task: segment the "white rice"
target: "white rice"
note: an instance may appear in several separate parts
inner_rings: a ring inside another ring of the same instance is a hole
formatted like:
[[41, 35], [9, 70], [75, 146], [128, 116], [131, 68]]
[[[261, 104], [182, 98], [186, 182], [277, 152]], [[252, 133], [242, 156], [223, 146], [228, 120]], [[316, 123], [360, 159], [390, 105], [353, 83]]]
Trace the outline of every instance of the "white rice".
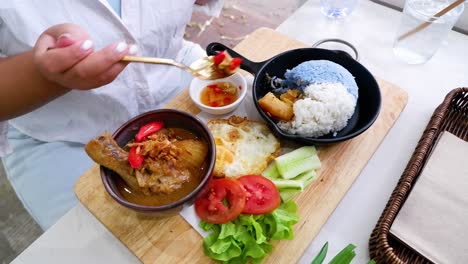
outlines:
[[282, 121], [278, 123], [279, 127], [283, 130], [291, 134], [296, 134], [311, 137], [319, 137], [331, 133], [335, 134], [340, 130], [344, 128], [354, 112], [356, 104], [356, 100], [347, 90], [343, 84], [339, 83], [327, 83], [325, 84], [311, 84], [304, 89], [305, 98], [296, 101], [293, 106], [294, 114], [293, 119], [287, 122]]

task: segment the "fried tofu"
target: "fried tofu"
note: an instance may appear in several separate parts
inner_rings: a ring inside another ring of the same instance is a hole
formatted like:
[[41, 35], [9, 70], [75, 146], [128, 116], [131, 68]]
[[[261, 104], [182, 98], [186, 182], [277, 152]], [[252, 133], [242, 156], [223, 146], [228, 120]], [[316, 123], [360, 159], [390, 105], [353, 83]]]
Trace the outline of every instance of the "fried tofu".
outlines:
[[295, 101], [296, 101], [299, 99], [300, 91], [296, 89], [292, 89], [280, 95], [280, 100], [290, 105], [293, 105]]
[[292, 104], [289, 104], [277, 98], [273, 93], [269, 92], [265, 96], [258, 100], [258, 102], [261, 108], [270, 115], [274, 118], [281, 119], [279, 120], [287, 121], [291, 120], [294, 114]]

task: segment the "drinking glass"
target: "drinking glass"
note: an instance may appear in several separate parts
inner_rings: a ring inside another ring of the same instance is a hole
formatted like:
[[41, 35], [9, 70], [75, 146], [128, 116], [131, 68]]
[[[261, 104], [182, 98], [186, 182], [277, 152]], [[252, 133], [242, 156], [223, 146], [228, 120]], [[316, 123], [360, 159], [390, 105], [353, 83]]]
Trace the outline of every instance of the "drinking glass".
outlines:
[[[443, 0], [406, 0], [400, 25], [396, 35], [393, 47], [394, 54], [408, 64], [421, 64], [427, 62], [436, 52], [460, 16], [464, 9], [464, 4], [459, 5], [441, 17], [435, 17], [434, 15], [449, 5], [453, 1]], [[427, 27], [408, 36], [400, 39], [401, 36], [426, 22], [431, 23]]]
[[358, 0], [321, 0], [321, 10], [324, 15], [330, 18], [334, 18], [337, 19], [342, 18], [347, 16], [353, 11], [356, 6], [358, 2]]

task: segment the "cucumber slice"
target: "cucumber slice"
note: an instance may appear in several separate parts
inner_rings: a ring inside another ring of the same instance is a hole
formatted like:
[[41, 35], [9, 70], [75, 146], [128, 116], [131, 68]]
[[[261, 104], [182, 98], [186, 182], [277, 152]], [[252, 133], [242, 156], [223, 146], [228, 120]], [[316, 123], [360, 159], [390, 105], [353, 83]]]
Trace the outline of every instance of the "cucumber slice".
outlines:
[[272, 179], [280, 178], [280, 175], [277, 169], [275, 162], [271, 162], [262, 174], [262, 176]]
[[317, 175], [317, 174], [314, 170], [310, 170], [303, 173], [296, 177], [297, 178], [291, 179], [294, 180], [301, 181], [303, 186], [304, 186], [304, 189], [312, 182], [314, 181]]
[[280, 192], [280, 196], [283, 202], [286, 203], [292, 200], [299, 192], [300, 191], [292, 190], [281, 190]]
[[321, 164], [319, 159], [317, 155], [313, 155], [308, 157], [304, 159], [296, 160], [289, 162], [285, 163], [284, 161], [280, 160], [279, 162], [275, 160], [277, 168], [279, 172], [284, 179], [291, 179], [295, 177], [304, 172], [320, 168]]
[[292, 190], [296, 190], [301, 191], [304, 189], [304, 184], [302, 181], [296, 180], [292, 180], [276, 179], [272, 179], [272, 181], [280, 192], [284, 189]]
[[275, 161], [278, 167], [278, 168], [286, 165], [287, 164], [295, 162], [299, 160], [302, 160], [317, 154], [316, 149], [314, 146], [304, 146], [288, 153], [275, 158]]
[[272, 181], [280, 192], [280, 193], [284, 191], [302, 191], [312, 182], [316, 175], [316, 172], [313, 170], [309, 171], [308, 171], [301, 174], [297, 177], [292, 179], [287, 180], [285, 179], [271, 179]]

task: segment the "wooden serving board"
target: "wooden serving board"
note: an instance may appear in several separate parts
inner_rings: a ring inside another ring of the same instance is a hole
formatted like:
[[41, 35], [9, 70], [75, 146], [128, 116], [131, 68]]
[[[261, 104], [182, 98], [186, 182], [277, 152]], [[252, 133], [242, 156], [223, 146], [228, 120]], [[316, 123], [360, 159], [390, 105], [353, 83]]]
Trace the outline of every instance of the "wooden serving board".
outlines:
[[[290, 241], [281, 241], [276, 243], [272, 253], [265, 259], [264, 263], [293, 263], [297, 262], [362, 170], [397, 119], [407, 103], [407, 93], [401, 89], [383, 80], [378, 80], [382, 94], [382, 110], [379, 117], [370, 129], [356, 138], [336, 145], [320, 148], [319, 153], [322, 164], [318, 179], [306, 190], [298, 196], [296, 200], [299, 208], [300, 220], [295, 226], [295, 238]], [[76, 194], [82, 203], [124, 244], [144, 263], [209, 263], [210, 261], [203, 253], [201, 236], [179, 215], [168, 218], [159, 219], [134, 212], [119, 205], [106, 193], [100, 178], [99, 168], [96, 164], [91, 169], [81, 176], [75, 187]], [[305, 47], [306, 45], [270, 29], [261, 28], [251, 34], [234, 49], [254, 61], [262, 61], [286, 50]], [[191, 101], [186, 90], [168, 104], [167, 108], [176, 108], [196, 114], [200, 112]]]

